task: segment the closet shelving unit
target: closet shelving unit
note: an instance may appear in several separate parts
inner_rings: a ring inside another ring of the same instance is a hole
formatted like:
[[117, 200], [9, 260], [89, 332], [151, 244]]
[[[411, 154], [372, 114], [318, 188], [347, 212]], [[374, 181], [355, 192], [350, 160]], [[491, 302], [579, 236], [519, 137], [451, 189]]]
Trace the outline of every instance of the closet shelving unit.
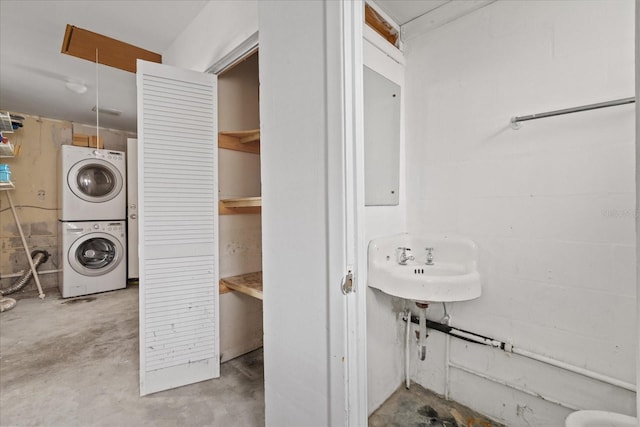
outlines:
[[[15, 189], [15, 184], [11, 181], [0, 181], [0, 192], [6, 194], [22, 244], [35, 282], [41, 299], [45, 298], [37, 271], [33, 263], [28, 245], [11, 196], [11, 191]], [[10, 113], [0, 112], [0, 131], [4, 133], [13, 133], [13, 127]], [[15, 157], [14, 147], [10, 144], [0, 144], [4, 147], [0, 147], [0, 158], [11, 158]]]
[[11, 190], [15, 189], [15, 185], [10, 181], [0, 181], [0, 190]]
[[0, 112], [0, 131], [2, 132], [9, 133], [13, 133], [13, 127], [12, 123], [11, 116], [8, 112]]
[[[0, 144], [0, 158], [11, 158], [15, 157], [15, 147], [9, 142], [5, 144]], [[2, 132], [7, 132], [3, 130]]]
[[[255, 154], [260, 154], [260, 129], [237, 131], [221, 131], [218, 135], [218, 147], [238, 151]], [[224, 293], [232, 291], [236, 291], [261, 300], [263, 299], [262, 280], [262, 272], [260, 271], [220, 279], [219, 286], [220, 293]], [[252, 214], [261, 214], [261, 196], [257, 197], [250, 197], [223, 199], [219, 201], [219, 215]]]
[[223, 286], [227, 292], [230, 290], [239, 292], [253, 297], [258, 299], [263, 300], [262, 276], [262, 272], [254, 272], [220, 279], [220, 291], [223, 292]]
[[261, 213], [261, 197], [246, 197], [242, 198], [223, 199], [219, 203], [219, 214], [223, 215], [242, 214], [257, 214]]
[[260, 154], [260, 129], [253, 129], [255, 130], [235, 131], [220, 131], [218, 137], [218, 144], [219, 148], [223, 148], [256, 154]]
[[[14, 133], [10, 114], [5, 112], [0, 112], [0, 132], [7, 133]], [[5, 159], [14, 158], [15, 154], [14, 150], [15, 148], [11, 142], [5, 143], [7, 144], [0, 143], [0, 159]], [[0, 181], [0, 190], [11, 190], [15, 189], [15, 185], [10, 181]]]
[[[219, 148], [223, 148], [238, 151], [256, 154], [260, 154], [260, 129], [240, 131], [223, 131], [219, 132], [218, 141]], [[219, 201], [219, 214], [223, 215], [236, 214], [253, 214], [261, 212], [261, 197], [247, 197], [241, 198], [224, 199]]]

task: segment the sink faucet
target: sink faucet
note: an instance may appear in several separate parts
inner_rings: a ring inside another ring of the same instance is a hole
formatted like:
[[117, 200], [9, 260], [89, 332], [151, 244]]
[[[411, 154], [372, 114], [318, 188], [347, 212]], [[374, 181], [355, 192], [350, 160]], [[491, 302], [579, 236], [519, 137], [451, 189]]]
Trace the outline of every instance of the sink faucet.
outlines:
[[407, 254], [412, 250], [410, 248], [404, 247], [399, 247], [396, 252], [398, 264], [402, 265], [406, 265], [408, 260], [409, 261], [413, 261], [415, 257]]
[[429, 247], [425, 248], [427, 252], [426, 263], [426, 265], [434, 265], [434, 263], [433, 258], [434, 260], [433, 253], [432, 253], [434, 249], [433, 247]]

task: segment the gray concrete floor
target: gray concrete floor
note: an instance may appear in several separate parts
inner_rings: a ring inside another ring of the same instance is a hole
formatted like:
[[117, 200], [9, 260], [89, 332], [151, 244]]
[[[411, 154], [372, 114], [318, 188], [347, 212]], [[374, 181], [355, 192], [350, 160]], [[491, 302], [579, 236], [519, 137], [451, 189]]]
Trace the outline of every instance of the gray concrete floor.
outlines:
[[485, 417], [465, 406], [453, 401], [446, 401], [440, 396], [416, 384], [412, 383], [409, 391], [403, 385], [395, 391], [388, 400], [369, 417], [369, 427], [497, 427], [505, 427], [500, 424], [491, 421]]
[[138, 375], [138, 286], [132, 286], [127, 289], [75, 299], [63, 300], [51, 290], [44, 301], [34, 298], [20, 300], [15, 308], [0, 315], [0, 426], [240, 426], [264, 426], [264, 380], [262, 351], [258, 350], [220, 365], [222, 377], [144, 397], [139, 396]]

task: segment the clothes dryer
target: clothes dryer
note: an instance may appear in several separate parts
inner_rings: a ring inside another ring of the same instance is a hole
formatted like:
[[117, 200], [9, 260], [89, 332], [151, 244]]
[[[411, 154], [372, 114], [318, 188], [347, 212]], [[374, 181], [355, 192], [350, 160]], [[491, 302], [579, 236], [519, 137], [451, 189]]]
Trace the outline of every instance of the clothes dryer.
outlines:
[[58, 256], [60, 267], [58, 278], [59, 288], [63, 298], [121, 289], [126, 287], [126, 246], [125, 221], [88, 221], [84, 222], [59, 222], [59, 251]]
[[58, 220], [63, 221], [86, 221], [109, 220], [121, 220], [126, 218], [126, 165], [124, 152], [67, 145], [63, 145], [59, 153], [59, 169]]

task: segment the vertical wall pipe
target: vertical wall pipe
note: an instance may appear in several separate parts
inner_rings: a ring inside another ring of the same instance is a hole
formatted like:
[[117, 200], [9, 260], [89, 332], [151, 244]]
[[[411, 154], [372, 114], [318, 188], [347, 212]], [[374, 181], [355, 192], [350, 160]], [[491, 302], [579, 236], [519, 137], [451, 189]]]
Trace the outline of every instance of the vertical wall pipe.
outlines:
[[[451, 347], [451, 337], [448, 333], [445, 336], [445, 375], [444, 394], [445, 400], [449, 400], [450, 371], [451, 367], [450, 353]], [[442, 302], [444, 312], [444, 316], [442, 320], [449, 327], [451, 322], [451, 317], [447, 310], [446, 303]]]
[[450, 373], [451, 364], [450, 359], [450, 343], [451, 337], [447, 334], [445, 337], [445, 385], [444, 392], [445, 400], [449, 400], [449, 395]]
[[418, 359], [423, 362], [426, 358], [426, 344], [427, 334], [426, 319], [427, 307], [420, 309], [419, 327], [418, 338], [418, 352], [419, 356]]
[[410, 368], [409, 370], [410, 362], [410, 343], [411, 321], [411, 311], [407, 310], [405, 315], [407, 319], [405, 333], [405, 386], [408, 390], [410, 387]]
[[445, 387], [444, 392], [445, 400], [449, 400], [449, 392], [450, 376], [451, 362], [450, 357], [451, 341], [451, 337], [448, 333], [445, 336]]

